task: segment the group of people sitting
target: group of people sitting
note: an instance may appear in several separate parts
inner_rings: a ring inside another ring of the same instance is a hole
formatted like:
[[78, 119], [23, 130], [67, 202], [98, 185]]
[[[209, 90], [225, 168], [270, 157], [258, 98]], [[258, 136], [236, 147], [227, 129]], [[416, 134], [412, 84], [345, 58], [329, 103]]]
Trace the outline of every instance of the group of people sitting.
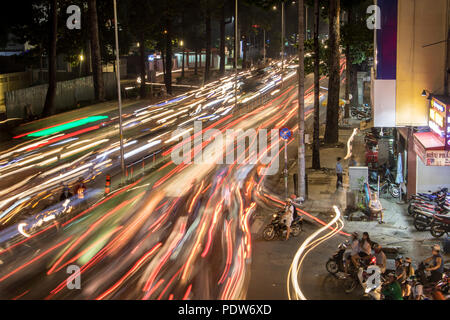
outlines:
[[[360, 240], [357, 232], [352, 233], [351, 252], [347, 257], [345, 267], [345, 271], [348, 275], [349, 267], [354, 266], [356, 271], [359, 267], [362, 261], [375, 257], [376, 264], [380, 269], [386, 280], [383, 286], [382, 292], [386, 299], [399, 300], [409, 299], [418, 300], [424, 299], [424, 281], [416, 275], [410, 258], [405, 258], [398, 256], [395, 260], [395, 270], [391, 271], [387, 271], [387, 258], [380, 245], [372, 242], [367, 232], [364, 232]], [[441, 253], [441, 247], [437, 244], [432, 247], [432, 256], [421, 262], [425, 266], [424, 271], [430, 272], [431, 276], [427, 280], [427, 284], [434, 284], [438, 282], [442, 279], [444, 272], [444, 262]], [[372, 247], [374, 252], [372, 255]]]

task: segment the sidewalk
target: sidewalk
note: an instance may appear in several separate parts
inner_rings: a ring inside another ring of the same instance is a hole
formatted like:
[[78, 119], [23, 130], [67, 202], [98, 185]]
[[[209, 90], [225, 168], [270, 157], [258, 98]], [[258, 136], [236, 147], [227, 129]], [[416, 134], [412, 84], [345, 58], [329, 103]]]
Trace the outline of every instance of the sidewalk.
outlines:
[[[433, 238], [429, 231], [419, 232], [413, 227], [413, 218], [407, 214], [407, 204], [399, 204], [397, 200], [385, 195], [380, 200], [385, 211], [384, 218], [385, 224], [380, 224], [376, 221], [351, 221], [344, 219], [344, 231], [348, 233], [355, 232], [361, 233], [365, 231], [369, 232], [371, 238], [385, 247], [398, 247], [400, 254], [412, 258], [416, 263], [430, 256], [432, 245], [438, 243], [443, 247], [444, 237], [440, 239]], [[344, 171], [344, 187], [336, 192], [336, 177], [334, 170], [337, 157], [344, 158], [347, 153], [347, 148], [346, 144], [355, 127], [359, 127], [359, 121], [351, 119], [349, 128], [341, 128], [339, 140], [344, 146], [340, 148], [331, 148], [323, 147], [320, 152], [321, 156], [321, 167], [330, 168], [329, 173], [307, 169], [309, 188], [309, 196], [303, 207], [305, 211], [314, 215], [328, 216], [332, 211], [332, 206], [337, 205], [343, 214], [346, 207], [346, 190], [348, 190], [348, 160], [342, 160]], [[354, 138], [352, 150], [358, 165], [365, 165], [365, 152], [364, 135], [361, 131]], [[306, 160], [307, 168], [311, 168], [312, 157], [310, 148], [308, 148]], [[444, 260], [450, 260], [450, 254], [444, 255]], [[298, 169], [294, 165], [293, 172]], [[291, 188], [293, 192], [293, 183]]]

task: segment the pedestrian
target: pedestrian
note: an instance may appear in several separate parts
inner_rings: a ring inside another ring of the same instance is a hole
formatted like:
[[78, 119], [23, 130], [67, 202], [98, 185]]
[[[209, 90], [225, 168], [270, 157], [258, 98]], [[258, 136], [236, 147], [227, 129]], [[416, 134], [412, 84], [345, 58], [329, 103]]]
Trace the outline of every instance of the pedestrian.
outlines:
[[338, 186], [343, 186], [343, 169], [342, 165], [340, 161], [341, 161], [341, 157], [339, 157], [337, 158], [336, 169], [336, 173], [337, 177], [336, 188], [337, 189], [340, 187]]
[[349, 167], [353, 167], [357, 166], [357, 163], [353, 155], [352, 155], [349, 161], [348, 165]]
[[71, 198], [72, 197], [72, 193], [70, 192], [69, 187], [65, 184], [63, 188], [62, 193], [60, 197], [60, 201], [64, 201]]

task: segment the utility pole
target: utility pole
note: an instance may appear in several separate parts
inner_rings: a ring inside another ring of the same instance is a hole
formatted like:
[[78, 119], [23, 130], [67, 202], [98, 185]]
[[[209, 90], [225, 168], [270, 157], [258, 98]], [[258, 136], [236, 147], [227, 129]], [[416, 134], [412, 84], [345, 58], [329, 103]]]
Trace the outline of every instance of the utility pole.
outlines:
[[[121, 97], [120, 74], [120, 61], [118, 33], [117, 14], [117, 7], [116, 0], [113, 0], [114, 10], [115, 39], [116, 59], [116, 71], [117, 87], [118, 95], [119, 117], [119, 129], [120, 151], [121, 165], [122, 175], [123, 179], [125, 175], [125, 164], [123, 144], [123, 140], [122, 117], [122, 104]], [[142, 81], [146, 81], [143, 78]]]
[[263, 33], [263, 41], [264, 39], [263, 48], [263, 60], [265, 66], [266, 54], [266, 32], [264, 28]]
[[298, 0], [298, 53], [299, 57], [298, 72], [298, 132], [299, 136], [298, 155], [298, 168], [299, 172], [298, 179], [298, 196], [304, 200], [306, 200], [306, 178], [305, 151], [305, 145], [304, 141], [305, 133], [305, 124], [304, 117], [305, 113], [304, 98], [304, 42], [305, 36], [304, 13], [304, 0]]
[[235, 104], [235, 108], [237, 108], [237, 89], [238, 81], [237, 83], [238, 75], [238, 57], [239, 47], [238, 28], [238, 0], [235, 0], [235, 58]]
[[[285, 9], [285, 4], [283, 0], [282, 4], [281, 19], [282, 36], [281, 45], [281, 68], [283, 73], [284, 68], [284, 55], [285, 37], [285, 25], [284, 21]], [[283, 78], [283, 74], [282, 75], [282, 80]]]

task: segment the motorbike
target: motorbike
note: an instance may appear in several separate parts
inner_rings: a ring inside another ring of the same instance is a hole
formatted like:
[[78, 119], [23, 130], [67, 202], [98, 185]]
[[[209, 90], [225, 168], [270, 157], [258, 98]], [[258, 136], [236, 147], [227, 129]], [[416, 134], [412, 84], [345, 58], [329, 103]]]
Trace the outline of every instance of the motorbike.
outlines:
[[430, 232], [433, 237], [438, 238], [442, 237], [445, 234], [449, 234], [450, 232], [450, 216], [446, 215], [435, 214], [433, 217], [430, 228]]
[[335, 275], [339, 272], [344, 272], [345, 270], [345, 263], [344, 254], [349, 245], [349, 241], [347, 241], [338, 245], [338, 251], [331, 257], [329, 259], [326, 264], [326, 269], [330, 274]]
[[[286, 225], [282, 221], [282, 217], [284, 213], [282, 210], [272, 215], [272, 219], [270, 223], [264, 228], [263, 233], [263, 237], [266, 241], [270, 241], [276, 238], [285, 239], [286, 235], [287, 229]], [[292, 221], [291, 226], [291, 235], [295, 237], [299, 235], [302, 230], [302, 225], [303, 221], [301, 217], [298, 217]]]
[[375, 256], [371, 256], [367, 259], [360, 259], [360, 268], [351, 270], [349, 267], [350, 275], [344, 279], [343, 285], [345, 293], [350, 293], [354, 291], [358, 284], [358, 283], [362, 284], [360, 279], [361, 275], [366, 281], [371, 274], [369, 269], [376, 267], [376, 260]]
[[436, 215], [440, 215], [445, 216], [448, 212], [443, 210], [439, 207], [435, 207], [434, 209], [424, 208], [415, 208], [413, 213], [414, 217], [414, 221], [413, 223], [416, 230], [421, 231], [425, 231], [430, 229], [434, 218]]

